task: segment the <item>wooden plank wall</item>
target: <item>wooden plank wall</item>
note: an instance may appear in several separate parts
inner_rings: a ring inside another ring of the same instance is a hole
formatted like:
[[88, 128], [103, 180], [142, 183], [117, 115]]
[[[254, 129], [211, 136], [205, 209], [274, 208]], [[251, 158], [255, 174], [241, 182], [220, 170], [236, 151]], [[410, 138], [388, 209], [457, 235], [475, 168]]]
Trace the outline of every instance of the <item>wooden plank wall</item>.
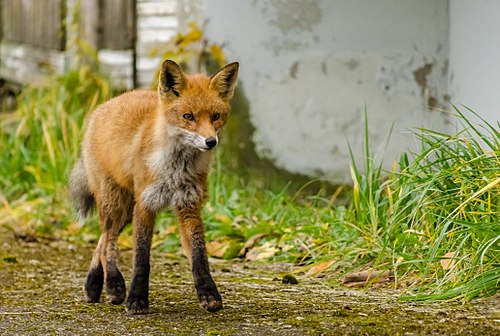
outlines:
[[102, 49], [121, 50], [132, 49], [134, 46], [134, 12], [133, 7], [135, 4], [133, 0], [108, 0], [100, 2], [101, 8], [101, 19], [102, 35], [100, 39], [99, 48]]
[[[0, 0], [1, 11], [2, 39], [7, 42], [12, 42], [26, 44], [40, 48], [56, 50], [64, 50], [65, 44], [64, 21], [66, 0]], [[133, 48], [134, 34], [134, 13], [133, 8], [135, 0], [107, 0], [99, 2], [100, 8], [98, 49], [124, 50]]]
[[[168, 41], [175, 36], [179, 27], [178, 10], [179, 0], [81, 0], [82, 7], [81, 12], [83, 33], [97, 49], [102, 71], [108, 74], [116, 86], [130, 88], [134, 86], [149, 87], [156, 76], [156, 71], [161, 63], [161, 52], [152, 58], [151, 53], [158, 48], [162, 50]], [[66, 44], [67, 34], [71, 34], [71, 30], [65, 31], [64, 20], [71, 15], [73, 0], [0, 0], [0, 77], [22, 83], [30, 82], [52, 72], [59, 73], [63, 71], [67, 61]], [[90, 19], [84, 15], [94, 15]]]
[[63, 20], [65, 13], [65, 0], [1, 0], [0, 4], [2, 7], [1, 13], [2, 35], [2, 41], [26, 44], [44, 49], [59, 50], [64, 50], [65, 42], [65, 36], [63, 27]]

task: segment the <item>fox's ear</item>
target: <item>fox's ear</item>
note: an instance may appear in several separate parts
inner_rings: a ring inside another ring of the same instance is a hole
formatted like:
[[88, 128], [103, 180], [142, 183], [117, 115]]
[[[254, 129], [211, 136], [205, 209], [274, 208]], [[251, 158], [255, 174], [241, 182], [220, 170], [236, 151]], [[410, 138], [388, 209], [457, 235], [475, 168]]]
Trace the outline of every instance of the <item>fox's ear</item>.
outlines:
[[162, 67], [159, 78], [159, 83], [158, 88], [160, 95], [167, 97], [172, 99], [180, 96], [181, 91], [185, 89], [187, 85], [187, 78], [181, 67], [171, 60], [165, 60], [162, 65]]
[[210, 89], [217, 91], [220, 97], [225, 100], [230, 100], [233, 96], [238, 74], [239, 65], [238, 61], [227, 65], [210, 78], [209, 90]]

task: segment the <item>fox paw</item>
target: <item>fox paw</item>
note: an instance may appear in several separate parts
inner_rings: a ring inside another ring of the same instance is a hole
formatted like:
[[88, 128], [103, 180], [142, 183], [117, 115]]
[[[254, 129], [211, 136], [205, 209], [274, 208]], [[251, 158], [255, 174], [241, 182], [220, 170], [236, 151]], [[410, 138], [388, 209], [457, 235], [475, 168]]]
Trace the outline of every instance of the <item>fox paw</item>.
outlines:
[[104, 276], [102, 267], [96, 267], [96, 268], [89, 270], [86, 280], [84, 288], [85, 298], [86, 303], [97, 303], [100, 301], [100, 297], [103, 287]]
[[147, 300], [136, 298], [129, 297], [127, 300], [126, 307], [126, 313], [129, 315], [136, 315], [145, 314], [149, 313], [148, 304]]
[[222, 299], [219, 293], [217, 292], [216, 292], [212, 294], [202, 294], [198, 296], [199, 303], [202, 308], [210, 312], [214, 312], [219, 311], [222, 307]]
[[125, 281], [121, 273], [119, 272], [111, 276], [109, 274], [106, 280], [106, 292], [107, 296], [111, 303], [117, 305], [123, 303], [125, 299], [126, 295]]

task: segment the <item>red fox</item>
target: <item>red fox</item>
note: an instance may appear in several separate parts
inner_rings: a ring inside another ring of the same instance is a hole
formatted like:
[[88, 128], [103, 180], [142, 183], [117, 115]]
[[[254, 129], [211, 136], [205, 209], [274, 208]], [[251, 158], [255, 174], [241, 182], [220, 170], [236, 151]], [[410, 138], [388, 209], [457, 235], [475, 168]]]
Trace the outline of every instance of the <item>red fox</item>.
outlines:
[[157, 91], [137, 90], [125, 93], [99, 106], [90, 116], [82, 145], [82, 154], [72, 170], [69, 180], [70, 193], [76, 205], [78, 215], [83, 220], [95, 205], [98, 211], [102, 233], [92, 258], [84, 288], [87, 302], [98, 302], [105, 282], [108, 299], [114, 304], [120, 304], [125, 301], [126, 293], [125, 283], [117, 261], [118, 252], [117, 239], [125, 225], [132, 222], [134, 239], [133, 274], [126, 302], [127, 314], [140, 314], [148, 312], [148, 295], [150, 264], [149, 260], [151, 243], [156, 214], [162, 209], [170, 207], [179, 217], [182, 246], [191, 266], [199, 303], [206, 310], [214, 312], [222, 308], [222, 299], [210, 274], [205, 244], [201, 210], [207, 194], [207, 176], [220, 131], [227, 121], [230, 111], [230, 101], [234, 93], [239, 66], [237, 62], [228, 64], [211, 77], [199, 74], [187, 75], [174, 61], [166, 60], [162, 64]]

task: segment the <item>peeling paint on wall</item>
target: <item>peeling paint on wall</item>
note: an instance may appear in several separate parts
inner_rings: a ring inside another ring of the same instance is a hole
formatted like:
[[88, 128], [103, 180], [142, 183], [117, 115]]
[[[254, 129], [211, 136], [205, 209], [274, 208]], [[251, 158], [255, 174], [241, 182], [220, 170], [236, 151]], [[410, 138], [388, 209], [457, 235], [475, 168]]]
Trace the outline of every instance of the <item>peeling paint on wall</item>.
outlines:
[[426, 63], [417, 69], [413, 71], [414, 78], [417, 84], [421, 87], [421, 92], [423, 96], [427, 88], [428, 76], [431, 72], [433, 67], [433, 63]]
[[[313, 176], [325, 176], [337, 180], [349, 170], [349, 159], [348, 141], [354, 149], [362, 145], [365, 105], [368, 113], [371, 141], [380, 147], [384, 146], [393, 122], [398, 122], [398, 128], [409, 129], [419, 126], [429, 125], [433, 122], [426, 107], [427, 102], [421, 94], [423, 85], [427, 87], [427, 78], [432, 67], [425, 63], [417, 69], [425, 70], [413, 70], [408, 64], [416, 61], [403, 56], [396, 57], [370, 53], [336, 53], [319, 58], [314, 56], [306, 57], [293, 64], [290, 70], [290, 75], [280, 79], [263, 78], [259, 81], [258, 90], [254, 100], [250, 106], [253, 123], [259, 126], [254, 135], [254, 140], [260, 153], [271, 159], [280, 167], [292, 172], [303, 173]], [[405, 151], [407, 144], [403, 141], [397, 140], [390, 145], [395, 151]], [[395, 133], [393, 137], [397, 139], [400, 135]]]
[[261, 12], [268, 22], [277, 27], [282, 33], [287, 34], [295, 32], [293, 31], [302, 30], [313, 31], [315, 25], [319, 23], [321, 19], [321, 9], [318, 0], [279, 0], [257, 1], [253, 0], [253, 4], [260, 8]]
[[[240, 61], [241, 66], [239, 78], [248, 98], [251, 122], [255, 127], [253, 139], [261, 156], [269, 158], [278, 166], [291, 172], [332, 178], [336, 182], [349, 181], [349, 159], [348, 140], [357, 159], [363, 160], [364, 113], [366, 108], [369, 120], [370, 141], [378, 155], [384, 154], [386, 167], [390, 168], [401, 152], [414, 149], [416, 145], [410, 131], [420, 127], [443, 129], [446, 118], [441, 113], [431, 112], [431, 108], [446, 106], [447, 89], [448, 35], [448, 0], [383, 0], [373, 1], [351, 0], [204, 0], [208, 15], [207, 34], [211, 40], [225, 45], [228, 58]], [[389, 131], [394, 124], [393, 132], [388, 145]]]

